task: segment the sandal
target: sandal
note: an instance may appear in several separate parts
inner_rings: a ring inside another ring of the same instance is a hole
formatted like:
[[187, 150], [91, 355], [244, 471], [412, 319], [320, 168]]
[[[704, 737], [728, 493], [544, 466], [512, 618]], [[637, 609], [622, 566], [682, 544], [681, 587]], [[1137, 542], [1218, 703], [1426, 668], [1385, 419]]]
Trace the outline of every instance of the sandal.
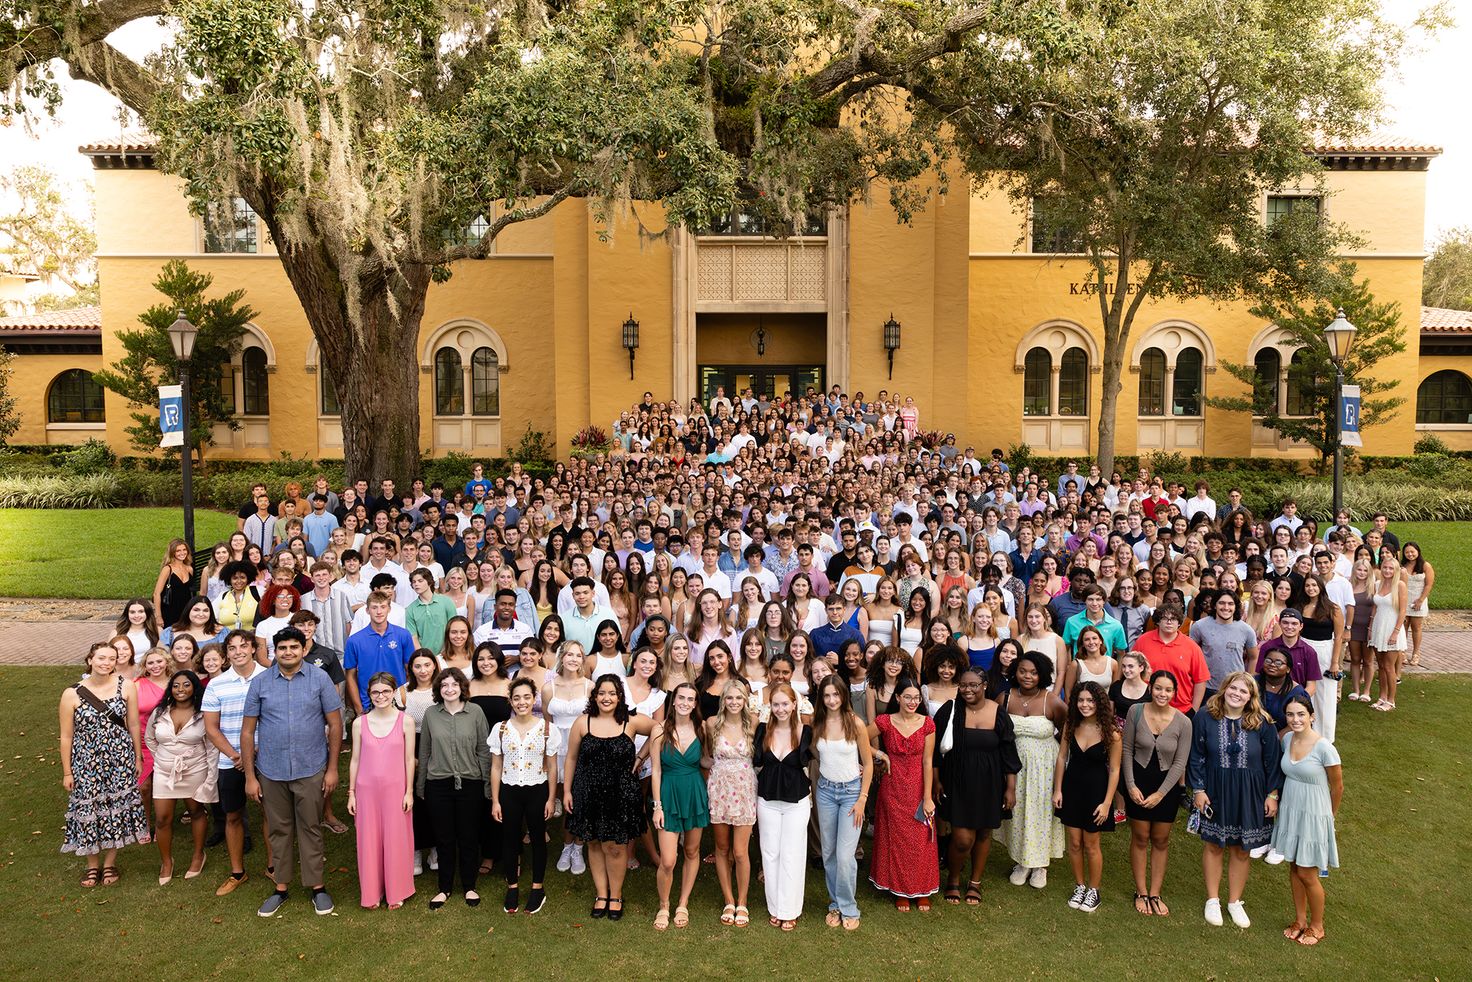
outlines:
[[920, 912], [929, 912], [931, 909], [931, 903], [929, 897], [922, 897], [917, 900], [916, 905]]
[[829, 910], [825, 918], [825, 923], [830, 927], [838, 927], [842, 920], [840, 913], [836, 910]]
[[1144, 894], [1134, 893], [1134, 906], [1137, 913], [1148, 916], [1152, 915], [1153, 911], [1151, 907], [1149, 896]]
[[842, 920], [842, 924], [845, 930], [852, 931], [857, 930], [860, 924], [860, 919], [856, 917], [851, 918], [845, 917]]
[[120, 878], [120, 870], [114, 866], [105, 866], [101, 868], [101, 881], [102, 885], [107, 886], [113, 885], [119, 882]]
[[982, 900], [980, 881], [968, 881], [968, 886], [966, 891], [965, 900], [966, 904], [972, 906], [979, 906]]
[[681, 906], [677, 906], [673, 920], [673, 926], [678, 929], [688, 927], [689, 919], [689, 913], [688, 908]]
[[909, 898], [895, 898], [894, 903], [895, 907], [899, 912], [906, 913], [911, 910], [911, 904]]
[[736, 906], [731, 904], [726, 904], [724, 907], [720, 916], [720, 923], [724, 925], [732, 925], [735, 920]]
[[734, 925], [738, 927], [745, 927], [749, 925], [750, 921], [749, 912], [747, 907], [739, 904], [735, 909]]
[[80, 886], [88, 888], [95, 887], [100, 883], [102, 873], [100, 867], [88, 867], [80, 879]]
[[1169, 916], [1169, 908], [1164, 903], [1160, 896], [1156, 895], [1151, 895], [1148, 899], [1153, 913], [1157, 916]]
[[1307, 928], [1305, 924], [1293, 923], [1284, 928], [1283, 934], [1286, 939], [1292, 941], [1297, 941]]
[[952, 884], [948, 883], [944, 892], [944, 898], [947, 903], [952, 904], [959, 904], [962, 900], [960, 885], [959, 883]]
[[670, 920], [670, 910], [666, 907], [662, 907], [658, 911], [653, 924], [654, 928], [659, 931], [663, 931], [668, 928]]
[[782, 924], [781, 919], [774, 916], [769, 916], [769, 922], [770, 926], [778, 927]]
[[348, 830], [348, 826], [335, 816], [329, 821], [324, 821], [323, 826], [335, 834], [345, 834]]
[[1305, 946], [1314, 946], [1324, 940], [1325, 936], [1324, 932], [1314, 933], [1311, 928], [1306, 928], [1296, 939], [1298, 944]]
[[796, 929], [797, 923], [795, 920], [785, 920], [781, 922], [781, 930], [785, 932], [790, 932]]

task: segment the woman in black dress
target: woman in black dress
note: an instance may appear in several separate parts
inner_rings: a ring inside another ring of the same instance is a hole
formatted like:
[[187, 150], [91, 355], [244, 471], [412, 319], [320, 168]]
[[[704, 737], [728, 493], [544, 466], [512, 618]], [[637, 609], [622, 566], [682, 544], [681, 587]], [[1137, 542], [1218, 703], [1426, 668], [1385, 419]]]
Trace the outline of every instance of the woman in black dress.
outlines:
[[1125, 808], [1131, 832], [1130, 858], [1136, 889], [1134, 907], [1140, 914], [1166, 916], [1170, 911], [1161, 898], [1171, 832], [1182, 798], [1181, 782], [1189, 759], [1192, 731], [1190, 719], [1170, 705], [1178, 687], [1174, 674], [1160, 669], [1150, 676], [1149, 700], [1129, 709], [1123, 729], [1123, 781], [1127, 792]]
[[574, 837], [588, 842], [588, 864], [595, 887], [595, 900], [590, 916], [618, 921], [623, 915], [622, 887], [627, 871], [628, 843], [645, 829], [644, 799], [635, 772], [635, 736], [649, 736], [656, 725], [652, 716], [630, 717], [620, 677], [606, 673], [597, 679], [585, 713], [572, 727], [565, 767], [564, 805], [567, 827]]
[[[488, 730], [494, 730], [497, 725], [510, 719], [512, 712], [509, 697], [509, 683], [502, 660], [500, 647], [493, 642], [485, 641], [477, 646], [473, 655], [472, 674], [469, 682], [467, 702], [479, 708], [487, 722]], [[495, 821], [488, 806], [484, 811], [481, 824], [481, 861], [478, 874], [488, 875], [503, 852], [503, 839], [500, 822]]]
[[1067, 831], [1068, 853], [1076, 884], [1068, 906], [1091, 914], [1101, 904], [1098, 889], [1102, 876], [1102, 853], [1099, 834], [1114, 829], [1112, 802], [1119, 780], [1121, 745], [1108, 696], [1104, 688], [1096, 682], [1084, 682], [1073, 688], [1054, 775], [1054, 807]]
[[935, 771], [939, 779], [939, 815], [951, 824], [947, 867], [949, 872], [944, 895], [948, 904], [961, 902], [960, 880], [967, 858], [971, 858], [971, 878], [968, 882], [964, 901], [973, 906], [981, 904], [980, 881], [988, 856], [993, 832], [1015, 805], [1017, 773], [1021, 770], [1010, 717], [998, 704], [984, 697], [985, 685], [979, 672], [969, 669], [960, 676], [957, 698], [941, 707], [936, 716]]

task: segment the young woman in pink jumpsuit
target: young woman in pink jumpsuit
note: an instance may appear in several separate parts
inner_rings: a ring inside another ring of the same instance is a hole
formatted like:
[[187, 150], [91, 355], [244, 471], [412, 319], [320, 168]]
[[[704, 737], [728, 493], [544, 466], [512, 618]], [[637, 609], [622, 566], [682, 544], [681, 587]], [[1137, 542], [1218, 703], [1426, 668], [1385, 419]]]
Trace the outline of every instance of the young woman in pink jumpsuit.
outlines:
[[385, 898], [390, 910], [398, 909], [415, 891], [413, 879], [414, 845], [412, 819], [414, 772], [416, 758], [414, 721], [392, 704], [398, 681], [389, 673], [376, 673], [368, 682], [371, 710], [353, 721], [348, 810], [356, 821], [361, 905], [373, 909]]

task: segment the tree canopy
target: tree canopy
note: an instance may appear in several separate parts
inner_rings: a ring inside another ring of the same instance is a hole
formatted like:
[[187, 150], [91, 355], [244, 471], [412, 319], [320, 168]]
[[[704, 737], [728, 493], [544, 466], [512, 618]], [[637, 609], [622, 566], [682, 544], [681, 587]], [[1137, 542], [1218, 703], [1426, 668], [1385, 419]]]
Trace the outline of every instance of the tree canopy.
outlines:
[[1472, 226], [1449, 230], [1440, 237], [1425, 264], [1422, 301], [1426, 306], [1456, 309], [1472, 309]]
[[37, 300], [37, 309], [52, 309], [96, 303], [96, 240], [91, 221], [91, 197], [87, 190], [69, 186], [47, 168], [25, 165], [0, 176], [0, 200], [7, 209], [0, 216], [0, 254], [13, 271], [38, 274], [65, 289]]

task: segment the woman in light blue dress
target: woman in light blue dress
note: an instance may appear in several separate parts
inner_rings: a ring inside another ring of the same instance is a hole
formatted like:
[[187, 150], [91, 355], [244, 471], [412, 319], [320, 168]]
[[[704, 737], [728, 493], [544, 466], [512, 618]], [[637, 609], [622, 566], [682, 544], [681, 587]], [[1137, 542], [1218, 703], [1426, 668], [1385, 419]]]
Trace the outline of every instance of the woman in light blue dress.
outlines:
[[1331, 742], [1313, 730], [1313, 702], [1305, 695], [1294, 695], [1284, 706], [1289, 731], [1283, 735], [1281, 766], [1284, 783], [1272, 840], [1273, 849], [1283, 854], [1290, 865], [1296, 920], [1284, 930], [1285, 937], [1309, 947], [1324, 939], [1325, 895], [1319, 873], [1339, 866], [1334, 822], [1343, 792], [1340, 756]]

